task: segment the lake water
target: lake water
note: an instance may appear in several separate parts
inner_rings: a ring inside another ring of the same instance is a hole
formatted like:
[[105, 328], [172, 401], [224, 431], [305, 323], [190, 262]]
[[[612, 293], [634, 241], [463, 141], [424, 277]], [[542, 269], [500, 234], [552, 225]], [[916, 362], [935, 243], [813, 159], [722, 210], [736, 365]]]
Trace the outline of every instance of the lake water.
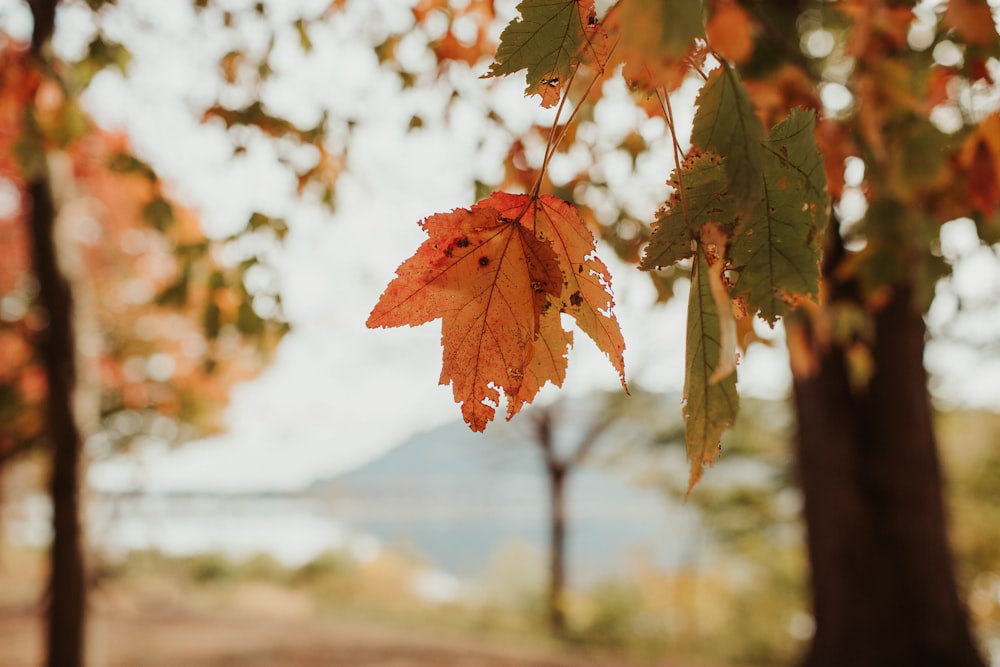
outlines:
[[[127, 495], [93, 495], [87, 503], [87, 540], [112, 558], [134, 550], [154, 549], [173, 556], [217, 551], [239, 560], [256, 554], [267, 554], [290, 566], [298, 566], [329, 550], [345, 551], [360, 561], [371, 560], [385, 547], [399, 548], [424, 560], [430, 567], [470, 581], [484, 574], [500, 548], [515, 542], [543, 552], [546, 542], [545, 505], [396, 505], [391, 502], [373, 504], [298, 495], [241, 495], [131, 494]], [[571, 518], [567, 546], [573, 575], [579, 583], [625, 574], [638, 558], [665, 568], [682, 563], [697, 546], [697, 526], [685, 512], [673, 516], [672, 526], [665, 525], [663, 516], [636, 510], [624, 513], [582, 504]], [[17, 544], [43, 545], [49, 540], [49, 504], [44, 496], [33, 496], [4, 507], [5, 540]]]
[[[346, 550], [359, 560], [368, 560], [377, 555], [381, 547], [377, 538], [352, 528], [332, 515], [321, 503], [310, 499], [288, 496], [227, 496], [158, 494], [154, 495], [101, 495], [92, 497], [87, 504], [87, 535], [90, 543], [111, 557], [120, 556], [132, 550], [154, 549], [172, 555], [218, 552], [238, 559], [266, 553], [289, 566], [300, 565], [329, 550]], [[41, 546], [49, 541], [50, 506], [45, 496], [33, 496], [5, 508], [4, 524], [7, 540], [12, 543]]]

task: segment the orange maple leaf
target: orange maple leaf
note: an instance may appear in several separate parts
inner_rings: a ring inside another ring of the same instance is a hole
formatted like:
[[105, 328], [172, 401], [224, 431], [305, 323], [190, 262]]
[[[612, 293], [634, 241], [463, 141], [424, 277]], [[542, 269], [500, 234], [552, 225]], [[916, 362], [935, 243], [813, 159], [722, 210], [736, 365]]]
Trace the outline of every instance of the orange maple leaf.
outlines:
[[[613, 313], [614, 300], [610, 289], [611, 277], [607, 266], [597, 257], [594, 236], [581, 217], [576, 207], [550, 194], [531, 199], [528, 195], [515, 195], [504, 193], [494, 193], [490, 200], [505, 217], [520, 217], [521, 223], [533, 229], [540, 238], [550, 242], [557, 257], [563, 276], [562, 290], [553, 304], [555, 313], [549, 315], [558, 320], [557, 313], [563, 312], [573, 316], [579, 326], [609, 358], [625, 387], [623, 354], [625, 345], [619, 324]], [[544, 381], [531, 391], [532, 385], [526, 381], [519, 396], [529, 403]], [[551, 353], [557, 336], [551, 335], [542, 339], [543, 347]], [[544, 378], [561, 387], [562, 375]], [[570, 336], [563, 348], [564, 352], [573, 341]]]
[[593, 255], [595, 240], [574, 207], [552, 196], [532, 197], [497, 192], [470, 208], [432, 216], [421, 223], [429, 238], [397, 270], [397, 277], [387, 286], [366, 323], [370, 327], [414, 326], [441, 318], [443, 361], [440, 383], [452, 385], [454, 399], [461, 404], [464, 419], [474, 431], [482, 431], [494, 415], [502, 391], [507, 400], [509, 419], [549, 381], [561, 386], [566, 373], [566, 354], [572, 342], [572, 334], [562, 329], [559, 313], [568, 312], [609, 357], [624, 381], [623, 359], [624, 342], [613, 314], [608, 268]]
[[516, 414], [524, 404], [530, 403], [545, 384], [551, 382], [559, 388], [565, 379], [568, 362], [567, 353], [573, 342], [573, 333], [562, 329], [560, 311], [555, 300], [549, 297], [544, 304], [540, 320], [538, 338], [530, 344], [528, 357], [529, 361], [524, 374], [524, 380], [517, 394], [513, 397], [509, 406], [509, 414]]
[[443, 367], [439, 382], [452, 385], [454, 397], [462, 406], [463, 417], [473, 430], [482, 431], [494, 415], [501, 389], [510, 402], [519, 392], [539, 328], [539, 320], [546, 298], [561, 293], [562, 277], [553, 248], [516, 220], [501, 215], [486, 199], [472, 208], [432, 216], [420, 223], [430, 237], [397, 270], [397, 277], [389, 284], [367, 321], [369, 327], [413, 326], [442, 318]]

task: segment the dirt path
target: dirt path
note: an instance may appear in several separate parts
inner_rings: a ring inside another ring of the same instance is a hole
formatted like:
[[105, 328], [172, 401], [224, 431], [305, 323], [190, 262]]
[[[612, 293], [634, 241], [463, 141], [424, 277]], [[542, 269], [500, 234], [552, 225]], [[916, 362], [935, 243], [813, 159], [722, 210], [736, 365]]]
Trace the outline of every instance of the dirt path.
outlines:
[[[92, 619], [89, 639], [90, 667], [579, 667], [633, 667], [626, 662], [588, 655], [554, 655], [541, 650], [524, 649], [483, 642], [328, 620], [283, 620], [231, 615], [144, 615], [98, 612]], [[42, 626], [37, 616], [21, 612], [0, 612], [0, 667], [35, 667], [41, 664]]]
[[[346, 607], [335, 618], [319, 612], [314, 598], [301, 590], [263, 581], [244, 581], [211, 587], [179, 583], [166, 572], [135, 573], [123, 581], [114, 581], [91, 592], [88, 625], [88, 667], [721, 667], [707, 662], [665, 660], [654, 663], [633, 661], [546, 642], [541, 631], [522, 638], [477, 637], [456, 629], [433, 629], [436, 618], [424, 619], [428, 624], [407, 626], [387, 620], [360, 620], [356, 611]], [[0, 667], [42, 667], [44, 623], [37, 602], [43, 588], [45, 564], [36, 554], [10, 553], [0, 560]]]

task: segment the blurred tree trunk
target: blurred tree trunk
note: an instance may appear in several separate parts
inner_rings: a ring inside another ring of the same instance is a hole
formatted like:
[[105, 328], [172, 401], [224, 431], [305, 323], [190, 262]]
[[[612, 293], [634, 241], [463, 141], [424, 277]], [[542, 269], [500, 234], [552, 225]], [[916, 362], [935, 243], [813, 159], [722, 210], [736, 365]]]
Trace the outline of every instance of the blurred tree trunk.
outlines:
[[535, 416], [535, 430], [536, 442], [543, 452], [549, 493], [549, 562], [547, 600], [547, 611], [550, 630], [556, 636], [564, 636], [566, 629], [566, 621], [564, 607], [566, 572], [565, 537], [566, 533], [566, 516], [565, 497], [566, 483], [570, 467], [567, 462], [560, 460], [555, 451], [552, 408], [541, 408]]
[[565, 583], [566, 579], [565, 570], [565, 524], [566, 520], [565, 493], [566, 470], [562, 467], [549, 470], [550, 497], [551, 501], [550, 550], [550, 579], [548, 608], [549, 606], [549, 623], [554, 634], [561, 635], [566, 632], [566, 623], [564, 607]]
[[547, 610], [550, 629], [555, 636], [560, 637], [565, 635], [567, 628], [565, 609], [565, 592], [567, 577], [566, 539], [568, 518], [566, 503], [566, 490], [571, 473], [586, 460], [601, 436], [613, 422], [613, 412], [604, 409], [597, 413], [568, 455], [559, 456], [555, 440], [555, 414], [562, 406], [559, 404], [533, 409], [534, 442], [542, 451], [546, 472], [549, 494], [549, 575], [547, 599]]
[[[39, 302], [49, 316], [47, 326], [38, 339], [47, 379], [47, 404], [48, 440], [51, 451], [52, 538], [48, 592], [47, 667], [82, 667], [84, 660], [85, 586], [79, 508], [82, 441], [74, 410], [74, 396], [77, 378], [72, 290], [59, 264], [55, 231], [56, 213], [50, 175], [45, 165], [28, 182], [28, 193], [31, 201], [30, 232], [33, 249], [33, 268], [39, 284]], [[58, 0], [29, 0], [34, 22], [30, 54], [43, 64], [54, 29]], [[39, 137], [39, 147], [45, 143]]]
[[59, 266], [54, 232], [56, 214], [49, 179], [44, 174], [33, 179], [28, 186], [33, 208], [30, 216], [35, 276], [39, 283], [39, 298], [48, 315], [48, 325], [39, 338], [48, 386], [48, 432], [51, 455], [52, 537], [48, 599], [47, 667], [80, 667], [83, 663], [85, 589], [80, 520], [78, 503], [80, 479], [81, 437], [74, 415], [73, 400], [76, 378], [75, 349], [72, 318], [73, 309], [71, 288]]
[[[926, 328], [909, 289], [899, 288], [874, 318], [874, 374], [865, 388], [851, 387], [849, 362], [842, 347], [816, 345], [814, 332], [804, 328], [789, 335], [794, 370], [796, 355], [809, 354], [814, 364], [810, 373], [795, 372], [794, 387], [798, 425], [797, 451], [800, 478], [804, 491], [816, 632], [811, 646], [802, 663], [806, 667], [882, 667], [890, 665], [913, 667], [985, 667], [970, 633], [967, 616], [957, 591], [947, 536], [942, 480], [923, 363]], [[832, 299], [851, 298], [849, 286], [833, 286]], [[796, 334], [805, 332], [806, 348], [795, 349]]]

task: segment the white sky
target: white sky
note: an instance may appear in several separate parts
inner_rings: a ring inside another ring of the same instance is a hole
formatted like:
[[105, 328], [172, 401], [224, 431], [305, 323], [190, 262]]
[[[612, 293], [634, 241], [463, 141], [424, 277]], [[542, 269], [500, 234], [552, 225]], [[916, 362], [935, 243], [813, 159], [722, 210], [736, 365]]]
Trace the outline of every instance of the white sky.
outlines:
[[[439, 324], [396, 330], [368, 330], [363, 322], [397, 266], [424, 238], [416, 222], [430, 214], [472, 204], [472, 175], [492, 181], [506, 148], [498, 137], [478, 149], [486, 104], [502, 110], [511, 123], [522, 126], [542, 114], [534, 101], [522, 99], [523, 81], [494, 81], [492, 92], [471, 72], [460, 81], [469, 94], [445, 122], [441, 97], [432, 91], [402, 93], [396, 77], [380, 71], [366, 37], [375, 25], [362, 16], [378, 13], [397, 26], [406, 26], [408, 13], [399, 2], [373, 0], [311, 33], [316, 50], [304, 60], [293, 32], [280, 36], [277, 49], [275, 85], [264, 92], [267, 102], [305, 127], [315, 122], [321, 109], [361, 121], [351, 143], [349, 169], [338, 185], [338, 207], [334, 216], [295, 201], [292, 177], [275, 165], [269, 147], [253, 146], [246, 159], [235, 163], [216, 129], [198, 125], [198, 110], [211, 101], [217, 83], [216, 60], [232, 46], [199, 26], [184, 3], [121, 0], [124, 16], [143, 16], [155, 27], [128, 41], [134, 57], [128, 80], [113, 74], [102, 74], [86, 97], [86, 105], [106, 126], [128, 130], [140, 152], [175, 186], [179, 198], [200, 208], [207, 228], [220, 235], [239, 230], [252, 210], [289, 217], [291, 230], [279, 260], [283, 298], [294, 329], [281, 344], [274, 364], [257, 380], [237, 388], [227, 415], [229, 434], [169, 452], [151, 446], [137, 455], [139, 465], [98, 465], [90, 477], [99, 486], [143, 485], [147, 488], [290, 489], [367, 460], [417, 432], [461, 417], [450, 388], [436, 385], [440, 367]], [[626, 370], [629, 381], [654, 389], [680, 391], [683, 374], [684, 291], [666, 307], [650, 308], [654, 295], [646, 277], [616, 261], [608, 248], [599, 254], [611, 265], [620, 321], [627, 341]], [[982, 357], [939, 345], [928, 356], [929, 365], [943, 372], [941, 387], [955, 402], [1000, 406], [1000, 364], [983, 367]], [[951, 223], [945, 244], [946, 256], [969, 258], [956, 279], [957, 287], [1000, 297], [1000, 269], [970, 241], [968, 225]], [[782, 397], [790, 380], [781, 341], [772, 348], [755, 347], [741, 362], [741, 392]], [[564, 391], [571, 394], [619, 386], [613, 368], [579, 331]], [[652, 161], [645, 186], [624, 182], [618, 185], [653, 213], [671, 164]], [[86, 26], [67, 13], [58, 33], [60, 46], [68, 53], [86, 43]], [[317, 14], [324, 0], [269, 3], [275, 14]], [[0, 24], [13, 31], [28, 29], [12, 0], [0, 0]], [[612, 98], [602, 112], [609, 132], [622, 113]], [[944, 298], [933, 315], [941, 323], [957, 320]], [[425, 118], [424, 130], [408, 134], [405, 129], [415, 109]], [[990, 326], [975, 322], [966, 327], [997, 333], [1000, 319], [994, 307]], [[261, 37], [248, 30], [248, 44], [259, 44]], [[554, 396], [549, 387], [539, 400]]]

